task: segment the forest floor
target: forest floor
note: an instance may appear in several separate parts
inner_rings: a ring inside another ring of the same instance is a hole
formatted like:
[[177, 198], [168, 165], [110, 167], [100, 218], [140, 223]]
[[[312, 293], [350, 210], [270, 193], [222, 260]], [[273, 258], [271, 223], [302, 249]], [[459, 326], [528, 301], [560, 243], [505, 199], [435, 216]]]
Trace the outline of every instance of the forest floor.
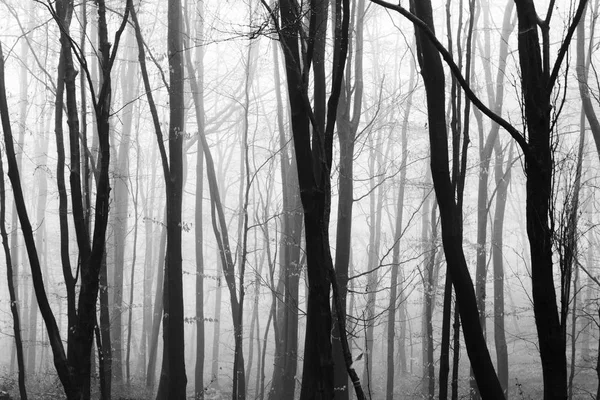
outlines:
[[[521, 400], [535, 400], [543, 398], [541, 373], [539, 365], [531, 362], [531, 358], [523, 356], [524, 360], [515, 360], [511, 363], [509, 387], [509, 398]], [[52, 370], [38, 374], [27, 383], [28, 398], [34, 400], [56, 400], [64, 398], [62, 386]], [[573, 383], [573, 399], [594, 399], [598, 383], [595, 368], [595, 359], [588, 362], [582, 362], [578, 363]], [[423, 380], [415, 373], [420, 373], [420, 368], [413, 368], [413, 374], [408, 373], [397, 378], [394, 394], [394, 399], [403, 400], [420, 400], [425, 398], [423, 391]], [[116, 400], [144, 400], [154, 398], [153, 393], [145, 388], [144, 382], [136, 377], [132, 379], [131, 384], [114, 385], [112, 398]], [[0, 399], [4, 400], [2, 392], [8, 393], [10, 397], [5, 399], [19, 399], [17, 377], [8, 373], [5, 369], [0, 369]], [[374, 378], [370, 385], [364, 385], [365, 392], [369, 400], [385, 400], [385, 374], [374, 374]], [[468, 370], [461, 365], [460, 376], [458, 388], [458, 399], [469, 399], [469, 381]], [[209, 386], [205, 394], [205, 400], [223, 400], [231, 398], [231, 393], [225, 386], [218, 390]], [[247, 400], [254, 400], [260, 397], [251, 387], [247, 395]], [[193, 398], [193, 385], [189, 385], [189, 399]], [[99, 393], [93, 393], [92, 398], [99, 398]], [[93, 382], [93, 387], [99, 386]], [[438, 389], [436, 384], [436, 397]], [[299, 384], [297, 393], [299, 396]], [[436, 367], [436, 376], [438, 371]]]

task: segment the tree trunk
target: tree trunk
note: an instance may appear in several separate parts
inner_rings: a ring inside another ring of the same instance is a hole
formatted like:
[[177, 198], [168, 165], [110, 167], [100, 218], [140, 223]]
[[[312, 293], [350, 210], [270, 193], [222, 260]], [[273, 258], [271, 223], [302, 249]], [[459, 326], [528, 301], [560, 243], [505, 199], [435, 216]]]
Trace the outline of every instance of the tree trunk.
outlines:
[[[283, 29], [278, 32], [283, 45], [286, 69], [288, 92], [292, 114], [291, 123], [294, 141], [299, 184], [304, 214], [308, 286], [306, 331], [301, 399], [330, 399], [334, 394], [333, 363], [331, 345], [331, 326], [332, 322], [329, 295], [331, 279], [335, 279], [330, 251], [328, 226], [329, 222], [331, 194], [330, 174], [332, 159], [333, 133], [347, 52], [349, 16], [348, 1], [335, 0], [335, 33], [332, 87], [328, 107], [325, 108], [324, 44], [327, 23], [327, 2], [319, 1], [313, 6], [309, 31], [311, 45], [307, 50], [307, 58], [301, 57], [298, 42], [301, 19], [294, 4], [288, 0], [279, 1]], [[300, 72], [301, 59], [307, 61], [303, 71], [309, 71], [314, 56], [314, 89], [314, 114], [308, 111], [308, 97], [305, 82], [308, 77]], [[360, 389], [359, 381], [353, 377], [357, 394]], [[334, 294], [337, 309], [341, 311], [338, 296]], [[346, 356], [346, 364], [349, 372], [353, 371], [349, 365], [351, 361]], [[340, 329], [343, 343], [345, 339], [345, 331]], [[337, 321], [343, 326], [345, 321]], [[311, 124], [312, 128], [312, 146], [311, 141]]]
[[211, 382], [217, 390], [220, 388], [219, 380], [220, 372], [219, 362], [220, 360], [220, 349], [221, 331], [220, 326], [222, 302], [222, 281], [223, 277], [222, 266], [222, 262], [217, 254], [217, 268], [215, 302], [213, 333], [212, 358], [211, 363]]
[[[351, 78], [352, 67], [350, 59], [346, 68], [346, 77], [342, 82], [342, 86], [338, 108], [337, 124], [338, 128], [338, 137], [340, 149], [338, 195], [338, 208], [336, 234], [335, 269], [339, 289], [342, 312], [338, 314], [334, 309], [334, 317], [346, 319], [347, 290], [351, 243], [353, 196], [353, 164], [355, 140], [361, 115], [363, 90], [363, 40], [365, 0], [359, 0], [352, 3], [355, 9], [356, 19], [353, 26], [356, 31], [354, 49], [354, 81], [352, 86]], [[335, 400], [348, 400], [350, 392], [348, 384], [348, 379], [338, 324], [334, 324], [332, 334], [332, 348], [334, 364], [334, 383], [336, 388], [335, 395]]]
[[[196, 288], [195, 304], [196, 316], [196, 349], [194, 387], [196, 400], [204, 399], [205, 326], [204, 319], [204, 291], [203, 220], [204, 160], [202, 141], [198, 139], [197, 144], [196, 177], [195, 216], [195, 230]], [[186, 64], [192, 90], [192, 96], [195, 108], [196, 122], [200, 136], [205, 134], [204, 85], [204, 47], [201, 45], [196, 48], [195, 59], [196, 70], [194, 71], [190, 53], [186, 51]], [[196, 40], [202, 43], [204, 36], [204, 8], [203, 1], [199, 1], [196, 6]]]
[[[414, 64], [411, 62], [411, 71], [408, 85], [409, 93], [406, 102], [404, 117], [401, 133], [402, 156], [401, 157], [399, 186], [398, 193], [392, 261], [390, 295], [388, 310], [387, 345], [387, 367], [386, 400], [393, 400], [394, 396], [394, 386], [395, 368], [394, 364], [395, 352], [395, 333], [396, 309], [404, 307], [404, 301], [405, 299], [403, 278], [398, 285], [398, 274], [402, 279], [403, 275], [400, 270], [400, 242], [404, 232], [402, 227], [403, 223], [404, 196], [405, 192], [408, 154], [408, 119], [412, 106], [413, 89], [415, 77], [415, 71]], [[406, 355], [403, 341], [399, 346], [401, 364], [400, 369], [403, 374], [406, 370]], [[400, 341], [406, 340], [401, 331], [400, 337]], [[405, 323], [401, 317], [401, 324]]]
[[[37, 221], [36, 238], [36, 246], [40, 249], [44, 248], [46, 237], [45, 212], [48, 192], [47, 186], [47, 176], [44, 169], [40, 168], [35, 172], [38, 174], [36, 187], [37, 193], [36, 217]], [[32, 376], [34, 376], [36, 367], [37, 333], [37, 315], [38, 307], [35, 298], [35, 293], [32, 289], [31, 294], [29, 316], [29, 337], [30, 347], [28, 353], [27, 365]], [[41, 165], [46, 165], [47, 159], [48, 145], [49, 137], [44, 133], [39, 142], [37, 152], [39, 158], [38, 161]], [[42, 250], [42, 255], [45, 263], [47, 262], [46, 255]]]
[[[431, 151], [431, 167], [435, 191], [439, 206], [442, 229], [442, 239], [448, 267], [456, 293], [460, 308], [460, 313], [464, 328], [464, 334], [469, 356], [482, 397], [489, 399], [500, 399], [504, 397], [494, 369], [479, 320], [475, 294], [462, 247], [462, 231], [460, 227], [461, 216], [454, 198], [448, 163], [448, 141], [444, 110], [445, 106], [444, 75], [439, 54], [431, 42], [423, 37], [422, 30], [416, 30], [419, 61], [427, 95], [428, 120]], [[433, 24], [431, 1], [414, 2], [415, 14], [433, 30]]]
[[22, 229], [30, 262], [33, 283], [41, 314], [45, 321], [48, 332], [48, 336], [54, 357], [54, 363], [59, 377], [67, 395], [72, 397], [75, 393], [72, 380], [57, 323], [49, 304], [45, 289], [38, 255], [35, 245], [31, 224], [28, 217], [21, 185], [14, 146], [6, 95], [4, 67], [4, 57], [0, 43], [0, 112], [5, 142], [8, 167], [8, 175], [12, 186], [15, 199], [15, 203]]
[[[157, 269], [154, 262], [154, 250], [153, 242], [155, 239], [155, 231], [154, 227], [155, 223], [154, 210], [155, 198], [152, 194], [155, 189], [156, 179], [156, 163], [152, 163], [151, 181], [146, 194], [143, 198], [144, 204], [145, 247], [144, 263], [143, 292], [143, 319], [142, 323], [143, 327], [142, 336], [140, 344], [140, 350], [139, 365], [140, 375], [146, 377], [148, 361], [148, 352], [151, 340], [152, 326], [152, 299], [151, 295], [153, 278], [153, 269]], [[156, 161], [156, 147], [153, 147], [151, 159]]]
[[[154, 310], [153, 314], [151, 335], [149, 341], [149, 352], [148, 365], [146, 377], [146, 387], [150, 388], [154, 388], [155, 382], [156, 367], [157, 361], [158, 343], [163, 311], [163, 295], [165, 275], [164, 272], [167, 235], [167, 230], [163, 224], [161, 232], [158, 257], [157, 280], [154, 304]], [[166, 221], [166, 216], [162, 219]]]
[[134, 219], [133, 246], [131, 266], [130, 285], [130, 293], [128, 305], [127, 339], [126, 354], [126, 359], [125, 363], [126, 367], [126, 381], [129, 388], [131, 381], [130, 367], [131, 359], [131, 351], [132, 347], [131, 343], [132, 333], [132, 328], [133, 306], [135, 282], [135, 271], [137, 255], [138, 229], [138, 225], [139, 183], [140, 160], [139, 131], [136, 135], [137, 152], [135, 173], [136, 179], [135, 185], [136, 185], [133, 197], [134, 213]]
[[580, 95], [584, 112], [594, 139], [598, 156], [600, 157], [600, 123], [595, 112], [590, 93], [588, 82], [588, 73], [591, 60], [592, 47], [594, 43], [594, 36], [595, 24], [591, 24], [591, 28], [590, 41], [587, 56], [585, 50], [585, 18], [586, 8], [577, 27], [577, 37], [576, 50], [577, 58], [576, 71]]
[[161, 373], [161, 385], [166, 391], [163, 397], [160, 385], [157, 399], [185, 399], [187, 380], [185, 369], [183, 297], [182, 272], [182, 232], [183, 142], [185, 131], [184, 111], [185, 107], [183, 94], [184, 86], [182, 43], [182, 29], [181, 0], [175, 0], [168, 3], [168, 21], [169, 87], [169, 158], [168, 165], [164, 165], [167, 201], [167, 246], [165, 264], [163, 330], [163, 369]]
[[[122, 103], [124, 105], [121, 111], [122, 129], [121, 139], [118, 148], [118, 153], [114, 171], [114, 193], [112, 205], [114, 259], [113, 260], [113, 315], [111, 327], [111, 333], [113, 353], [112, 358], [113, 362], [112, 366], [115, 383], [119, 386], [123, 381], [123, 353], [126, 349], [123, 342], [123, 319], [125, 315], [126, 306], [123, 300], [125, 260], [125, 253], [127, 241], [129, 205], [129, 152], [131, 145], [131, 135], [133, 116], [133, 101], [137, 95], [134, 89], [134, 77], [137, 67], [129, 57], [122, 63], [121, 82]], [[133, 47], [134, 36], [129, 34], [126, 43], [127, 48]]]
[[495, 147], [496, 154], [495, 165], [496, 195], [496, 203], [494, 215], [494, 221], [492, 233], [492, 254], [494, 285], [494, 335], [497, 358], [497, 363], [498, 377], [506, 398], [508, 398], [509, 367], [508, 360], [508, 353], [505, 334], [504, 315], [504, 268], [503, 263], [504, 259], [503, 252], [503, 231], [507, 194], [511, 176], [511, 171], [513, 160], [513, 147], [512, 143], [510, 149], [506, 163], [505, 170], [502, 165], [503, 161], [502, 149], [498, 138]]
[[302, 224], [302, 214], [297, 211], [301, 208], [301, 203], [298, 188], [295, 158], [293, 151], [289, 153], [287, 143], [289, 139], [284, 127], [284, 110], [281, 92], [281, 80], [279, 72], [278, 46], [273, 47], [275, 90], [277, 105], [277, 124], [279, 136], [282, 185], [283, 218], [281, 219], [280, 264], [280, 276], [279, 281], [283, 294], [283, 302], [276, 302], [277, 317], [274, 322], [277, 326], [275, 362], [271, 391], [269, 393], [269, 399], [276, 399], [295, 395], [298, 354], [298, 299], [299, 291]]
[[[2, 242], [5, 255], [7, 275], [7, 282], [10, 300], [10, 306], [13, 319], [13, 329], [15, 341], [15, 347], [18, 369], [18, 377], [19, 393], [22, 400], [27, 400], [27, 393], [25, 384], [26, 378], [23, 347], [19, 314], [16, 298], [16, 294], [13, 276], [13, 263], [11, 255], [8, 236], [5, 223], [6, 206], [6, 202], [3, 165], [0, 152], [0, 233], [2, 238]], [[1, 75], [2, 83], [2, 89], [4, 85], [4, 77]], [[3, 76], [3, 60], [0, 60], [2, 64], [1, 72]], [[1, 50], [2, 48], [0, 43], [0, 57], [2, 57]]]
[[[547, 48], [542, 55], [537, 27], [539, 19], [532, 0], [515, 2], [517, 8], [519, 36], [518, 43], [522, 89], [524, 96], [524, 110], [529, 141], [525, 155], [526, 191], [527, 195], [526, 206], [527, 231], [530, 244], [533, 307], [536, 322], [543, 373], [544, 400], [567, 398], [566, 344], [563, 332], [566, 321], [560, 322], [553, 276], [553, 258], [552, 254], [553, 230], [550, 224], [551, 210], [553, 163], [551, 144], [551, 92], [554, 85], [546, 61], [549, 56]], [[547, 29], [544, 35], [544, 49], [548, 43]], [[573, 24], [577, 22], [578, 18], [574, 18]]]

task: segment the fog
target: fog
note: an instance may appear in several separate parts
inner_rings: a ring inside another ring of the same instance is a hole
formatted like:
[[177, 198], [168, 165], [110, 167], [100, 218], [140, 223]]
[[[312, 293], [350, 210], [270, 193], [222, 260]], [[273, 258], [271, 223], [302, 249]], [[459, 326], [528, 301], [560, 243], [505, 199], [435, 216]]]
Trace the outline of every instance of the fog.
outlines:
[[599, 398], [599, 373], [598, 165], [600, 146], [597, 18], [599, 1], [459, 0], [388, 3], [380, 0], [245, 1], [16, 1], [2, 1], [0, 91], [2, 178], [0, 220], [4, 254], [0, 263], [0, 398], [63, 399], [404, 399]]

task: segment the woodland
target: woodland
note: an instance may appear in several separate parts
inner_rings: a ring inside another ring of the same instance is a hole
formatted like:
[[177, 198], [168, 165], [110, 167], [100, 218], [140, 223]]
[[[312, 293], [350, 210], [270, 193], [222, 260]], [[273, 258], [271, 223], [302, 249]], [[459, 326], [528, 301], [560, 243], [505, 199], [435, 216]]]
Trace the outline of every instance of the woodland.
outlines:
[[600, 166], [600, 36], [596, 30], [600, 0], [229, 0], [0, 0], [0, 236], [0, 399], [226, 399], [239, 400], [546, 399], [600, 399], [600, 198], [598, 173]]

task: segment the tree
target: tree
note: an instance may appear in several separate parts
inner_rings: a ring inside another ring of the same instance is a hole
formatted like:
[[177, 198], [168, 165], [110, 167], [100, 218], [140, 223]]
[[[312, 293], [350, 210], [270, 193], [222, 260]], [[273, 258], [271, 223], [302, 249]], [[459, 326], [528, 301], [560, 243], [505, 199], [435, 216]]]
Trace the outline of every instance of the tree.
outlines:
[[[361, 115], [363, 96], [363, 37], [365, 10], [365, 0], [352, 1], [356, 16], [349, 33], [349, 42], [351, 33], [355, 29], [353, 58], [348, 58], [341, 90], [337, 114], [337, 129], [340, 153], [339, 166], [339, 179], [338, 186], [339, 194], [336, 233], [335, 272], [340, 294], [340, 302], [343, 313], [335, 314], [335, 318], [346, 318], [348, 277], [348, 272], [350, 261], [353, 206], [353, 186], [354, 182], [353, 171], [355, 143]], [[335, 395], [336, 400], [345, 400], [349, 398], [348, 376], [345, 366], [344, 355], [338, 325], [334, 324], [332, 334], [332, 348], [334, 363], [334, 377], [336, 390]]]
[[[308, 33], [309, 43], [305, 53], [300, 51], [298, 40], [305, 34], [302, 27], [302, 14], [293, 1], [279, 0], [281, 24], [268, 4], [263, 0], [263, 4], [269, 12], [283, 47], [291, 112], [291, 124], [296, 157], [300, 193], [304, 214], [307, 266], [307, 273], [309, 285], [307, 317], [301, 399], [323, 398], [328, 399], [334, 396], [333, 364], [331, 342], [332, 317], [329, 301], [330, 285], [333, 284], [333, 293], [338, 315], [341, 309], [329, 243], [329, 233], [328, 229], [331, 198], [331, 187], [330, 176], [332, 157], [333, 135], [348, 45], [349, 0], [335, 0], [335, 34], [331, 93], [327, 101], [325, 78], [325, 39], [326, 35], [328, 2], [320, 0], [311, 2]], [[344, 319], [338, 318], [347, 368], [359, 397], [362, 392], [358, 378], [351, 366], [351, 358], [347, 345]], [[314, 105], [310, 104], [308, 93], [309, 70], [313, 68], [314, 90]]]
[[[426, 22], [418, 12], [413, 15], [401, 6], [396, 6], [377, 0], [372, 1], [396, 10], [413, 22], [427, 39], [433, 53], [440, 52], [459, 81], [465, 93], [484, 114], [502, 126], [520, 146], [525, 158], [526, 188], [527, 195], [526, 206], [527, 229], [530, 246], [534, 311], [542, 363], [545, 399], [562, 398], [567, 397], [566, 348], [566, 320], [560, 321], [553, 279], [553, 228], [550, 224], [551, 216], [550, 200], [552, 195], [552, 152], [551, 143], [554, 124], [551, 109], [551, 97], [572, 37], [587, 2], [583, 0], [579, 2], [565, 36], [560, 44], [554, 65], [550, 66], [550, 22], [555, 6], [551, 1], [545, 19], [539, 18], [533, 0], [516, 1], [519, 28], [518, 49], [521, 72], [521, 90], [523, 96], [527, 138], [508, 122], [485, 106], [473, 92], [460, 73], [450, 54], [436, 38], [431, 25]], [[461, 318], [467, 314], [460, 304]], [[480, 391], [484, 382], [477, 378]], [[463, 325], [467, 337], [467, 325], [463, 318]], [[562, 299], [562, 305], [569, 303], [566, 299]], [[570, 286], [570, 282], [563, 280], [563, 284]], [[466, 339], [468, 352], [470, 339]], [[457, 289], [457, 297], [460, 303], [460, 296]], [[540, 42], [538, 27], [542, 35]], [[452, 278], [456, 289], [456, 278]], [[560, 314], [566, 314], [563, 307]], [[473, 363], [473, 354], [469, 356]]]
[[[433, 34], [433, 21], [430, 1], [414, 2], [414, 15], [422, 24], [415, 31], [417, 43], [417, 53], [427, 96], [428, 122], [431, 153], [430, 161], [433, 181], [440, 213], [442, 242], [448, 268], [456, 294], [463, 326], [466, 346], [482, 396], [487, 399], [500, 399], [504, 397], [489, 354], [481, 326], [478, 321], [478, 314], [473, 284], [467, 267], [462, 245], [461, 216], [455, 200], [448, 162], [448, 138], [445, 114], [444, 72], [438, 51], [429, 39], [425, 37], [425, 29]], [[372, 0], [376, 3], [409, 14], [404, 8], [376, 0]]]
[[[18, 368], [18, 376], [19, 392], [22, 400], [27, 400], [27, 393], [25, 384], [26, 376], [23, 347], [21, 332], [21, 326], [16, 297], [13, 275], [13, 262], [11, 256], [8, 234], [7, 234], [5, 221], [6, 205], [6, 201], [3, 165], [0, 152], [0, 231], [6, 263], [8, 289], [10, 298], [10, 306], [13, 319], [13, 328]], [[2, 79], [0, 89], [0, 96], [3, 96], [4, 76], [4, 58], [1, 41], [0, 44], [0, 79]]]
[[[204, 157], [202, 140], [197, 140], [196, 178], [195, 215], [195, 231], [196, 285], [195, 309], [196, 313], [196, 358], [194, 384], [195, 400], [204, 399], [204, 385], [205, 335], [204, 312], [204, 260], [203, 245], [204, 241], [203, 230]], [[190, 51], [186, 52], [186, 65], [191, 86], [198, 131], [198, 135], [205, 135], [204, 84], [204, 49], [203, 45], [204, 35], [204, 1], [199, 1], [196, 6], [196, 39], [199, 43], [195, 55], [196, 70], [194, 70]]]
[[402, 283], [398, 287], [398, 276], [403, 277], [400, 270], [400, 244], [403, 234], [403, 229], [404, 207], [406, 184], [408, 153], [408, 117], [412, 107], [415, 82], [415, 72], [414, 63], [411, 63], [411, 69], [409, 81], [409, 91], [406, 100], [405, 110], [401, 133], [402, 156], [401, 157], [399, 185], [397, 199], [397, 206], [395, 224], [390, 290], [390, 296], [388, 310], [388, 317], [387, 340], [388, 344], [387, 365], [386, 400], [392, 400], [394, 395], [394, 389], [395, 367], [394, 361], [395, 355], [395, 344], [394, 340], [395, 334], [396, 309], [399, 305], [402, 326], [399, 337], [400, 373], [406, 373], [405, 335], [405, 323], [402, 319], [405, 299], [404, 288]]
[[167, 200], [166, 207], [167, 243], [163, 300], [163, 363], [157, 399], [185, 399], [187, 380], [185, 371], [184, 328], [182, 270], [182, 206], [183, 184], [183, 141], [185, 133], [185, 124], [184, 113], [185, 107], [183, 94], [184, 84], [184, 70], [182, 48], [182, 27], [181, 0], [175, 0], [168, 3], [168, 35], [167, 39], [169, 58], [169, 124], [168, 145], [169, 149], [168, 162], [165, 148], [161, 138], [157, 138], [163, 166]]
[[[9, 169], [8, 173], [13, 190], [30, 263], [34, 288], [42, 316], [45, 322], [54, 357], [54, 363], [68, 399], [90, 398], [90, 358], [96, 318], [96, 304], [98, 292], [100, 267], [103, 259], [108, 212], [108, 199], [109, 189], [108, 170], [110, 155], [109, 136], [109, 121], [111, 84], [110, 75], [121, 35], [128, 17], [128, 7], [116, 34], [112, 51], [108, 39], [104, 1], [98, 2], [100, 48], [103, 82], [97, 98], [92, 86], [91, 88], [100, 145], [100, 155], [96, 192], [96, 209], [93, 238], [90, 244], [85, 223], [81, 188], [79, 136], [73, 65], [72, 50], [90, 79], [84, 57], [71, 47], [68, 26], [63, 23], [72, 11], [72, 4], [60, 2], [56, 11], [48, 4], [48, 9], [60, 28], [62, 49], [61, 58], [64, 62], [67, 102], [66, 106], [69, 124], [71, 163], [70, 183], [73, 214], [81, 264], [81, 278], [76, 317], [70, 312], [68, 347], [69, 353], [65, 353], [58, 325], [49, 304], [42, 276], [41, 265], [23, 195], [15, 153], [5, 93], [3, 66], [1, 71], [0, 104]], [[70, 285], [72, 272], [63, 265], [66, 283]]]
[[278, 288], [283, 288], [283, 301], [278, 301], [274, 303], [276, 307], [274, 324], [276, 325], [274, 366], [272, 384], [268, 399], [275, 399], [293, 396], [295, 391], [298, 356], [298, 305], [301, 259], [302, 213], [300, 212], [301, 202], [298, 187], [298, 177], [294, 152], [290, 150], [287, 144], [289, 135], [285, 130], [284, 117], [284, 104], [281, 93], [281, 79], [279, 69], [279, 50], [278, 46], [273, 46], [273, 53], [277, 119], [277, 126], [279, 141], [280, 166], [282, 182], [282, 208], [280, 249], [279, 254], [279, 279]]

